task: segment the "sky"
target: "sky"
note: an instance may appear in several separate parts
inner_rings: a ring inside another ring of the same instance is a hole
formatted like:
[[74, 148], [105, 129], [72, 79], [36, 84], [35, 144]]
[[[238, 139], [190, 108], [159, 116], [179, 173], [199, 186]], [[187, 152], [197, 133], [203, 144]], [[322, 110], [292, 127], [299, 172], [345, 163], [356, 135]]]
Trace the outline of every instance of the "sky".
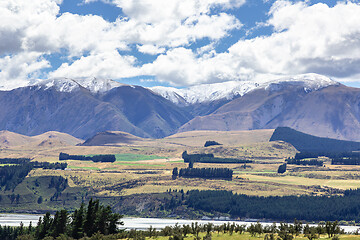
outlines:
[[285, 0], [31, 0], [0, 0], [0, 89], [10, 89], [34, 83], [40, 79], [57, 78], [103, 78], [116, 80], [123, 83], [147, 86], [165, 86], [184, 87], [207, 83], [216, 83], [228, 81], [247, 81], [263, 79], [273, 79], [293, 75], [308, 73], [315, 73], [324, 75], [349, 86], [360, 87], [360, 1], [331, 1], [309, 0], [305, 1]]

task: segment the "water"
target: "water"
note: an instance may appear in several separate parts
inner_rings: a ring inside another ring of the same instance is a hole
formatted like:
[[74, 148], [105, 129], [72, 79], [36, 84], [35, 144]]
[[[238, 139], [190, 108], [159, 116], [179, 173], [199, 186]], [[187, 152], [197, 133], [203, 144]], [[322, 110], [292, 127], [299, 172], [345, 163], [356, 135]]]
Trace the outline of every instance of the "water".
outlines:
[[[212, 223], [215, 225], [221, 225], [228, 222], [232, 223], [234, 222], [239, 225], [245, 224], [247, 226], [256, 222], [242, 221], [234, 221], [228, 220], [230, 221], [207, 220], [196, 220], [174, 219], [170, 219], [148, 218], [123, 218], [124, 225], [120, 226], [121, 229], [130, 229], [147, 230], [151, 226], [157, 229], [161, 229], [167, 226], [175, 226], [176, 224], [181, 225], [186, 224], [191, 225], [191, 223], [197, 222], [200, 224]], [[345, 232], [350, 233], [355, 231], [360, 227], [354, 226], [340, 226]], [[259, 222], [264, 226], [268, 226], [274, 224], [271, 222]], [[309, 226], [316, 226], [318, 225], [309, 224]], [[281, 225], [278, 222], [277, 225]]]
[[36, 226], [37, 223], [39, 219], [39, 217], [41, 217], [44, 215], [36, 215], [14, 214], [0, 214], [0, 225], [3, 226], [19, 226], [21, 222], [25, 225], [23, 226], [29, 226], [30, 222], [32, 222], [32, 226]]
[[[119, 227], [122, 229], [130, 229], [147, 230], [151, 226], [159, 230], [167, 226], [173, 226], [177, 225], [189, 224], [197, 222], [200, 224], [212, 223], [215, 225], [221, 225], [228, 222], [232, 223], [234, 222], [240, 225], [244, 224], [248, 226], [255, 222], [236, 221], [232, 221], [200, 220], [173, 219], [147, 218], [122, 218], [121, 220], [125, 223]], [[0, 226], [19, 226], [21, 221], [27, 227], [32, 221], [32, 226], [36, 226], [40, 216], [41, 217], [44, 215], [36, 215], [14, 214], [0, 214]], [[356, 231], [359, 227], [353, 226], [342, 226], [340, 227], [346, 231], [344, 232], [352, 232]], [[259, 222], [263, 225], [272, 225], [272, 223], [266, 222]], [[309, 224], [313, 227], [314, 225]]]

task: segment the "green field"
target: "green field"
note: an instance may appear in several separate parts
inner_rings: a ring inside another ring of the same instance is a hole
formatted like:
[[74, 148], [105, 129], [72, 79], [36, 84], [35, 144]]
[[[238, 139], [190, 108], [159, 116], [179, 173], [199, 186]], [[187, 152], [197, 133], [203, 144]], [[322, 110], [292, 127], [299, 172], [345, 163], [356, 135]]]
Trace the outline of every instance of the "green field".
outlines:
[[88, 167], [74, 166], [69, 166], [70, 169], [78, 169], [93, 170], [101, 170], [99, 168], [95, 167]]
[[[340, 166], [330, 165], [329, 159], [321, 159], [325, 161], [325, 167], [319, 167], [288, 165], [286, 173], [282, 174], [277, 173], [278, 167], [289, 157], [293, 157], [297, 151], [291, 145], [281, 142], [268, 142], [268, 132], [262, 141], [248, 140], [243, 136], [235, 139], [232, 133], [203, 133], [182, 133], [175, 138], [157, 139], [150, 139], [135, 145], [103, 146], [54, 146], [46, 148], [23, 147], [4, 149], [0, 152], [2, 157], [28, 157], [36, 161], [57, 162], [59, 158], [59, 152], [65, 152], [74, 155], [81, 155], [92, 156], [98, 154], [115, 154], [116, 162], [99, 162], [72, 160], [61, 161], [68, 163], [68, 167], [71, 171], [62, 170], [36, 169], [32, 170], [25, 181], [12, 191], [0, 191], [1, 198], [0, 205], [4, 208], [10, 209], [12, 207], [25, 210], [38, 208], [37, 200], [39, 196], [43, 194], [44, 203], [38, 207], [50, 209], [61, 203], [67, 206], [72, 206], [74, 201], [78, 202], [91, 196], [107, 199], [112, 198], [137, 196], [143, 194], [162, 194], [169, 190], [227, 190], [239, 194], [263, 196], [314, 195], [342, 195], [345, 189], [360, 187], [360, 166]], [[172, 179], [172, 170], [176, 167], [180, 169], [189, 166], [182, 160], [181, 155], [186, 149], [189, 154], [200, 153], [213, 153], [215, 157], [226, 157], [252, 160], [254, 163], [244, 164], [221, 164], [195, 163], [194, 168], [230, 168], [234, 172], [232, 181], [195, 178], [182, 178]], [[46, 179], [50, 176], [61, 176], [68, 179], [69, 187], [59, 194], [57, 201], [49, 201], [55, 193], [53, 189], [48, 194], [48, 184], [40, 187], [23, 185], [31, 178], [32, 183], [37, 178]], [[224, 145], [204, 148], [202, 143], [206, 140], [216, 140]], [[9, 201], [12, 194], [20, 195], [19, 204]], [[137, 209], [145, 209], [143, 202], [135, 206], [134, 215], [138, 214]], [[79, 189], [87, 194], [80, 194]], [[158, 206], [154, 206], [157, 212]]]
[[115, 162], [117, 163], [113, 163], [117, 165], [130, 166], [142, 166], [157, 167], [162, 167], [167, 165], [163, 164], [154, 164], [138, 163], [133, 163], [119, 162]]
[[128, 153], [130, 154], [115, 154], [116, 160], [116, 162], [131, 162], [142, 161], [158, 159], [166, 159], [166, 157], [163, 157], [155, 155], [150, 155], [134, 154]]

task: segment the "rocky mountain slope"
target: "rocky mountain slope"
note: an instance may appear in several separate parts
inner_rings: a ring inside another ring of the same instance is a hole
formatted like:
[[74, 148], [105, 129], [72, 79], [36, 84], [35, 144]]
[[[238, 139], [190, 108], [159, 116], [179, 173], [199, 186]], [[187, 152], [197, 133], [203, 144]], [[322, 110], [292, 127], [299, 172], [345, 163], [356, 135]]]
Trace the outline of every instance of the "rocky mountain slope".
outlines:
[[183, 89], [160, 87], [147, 88], [122, 84], [115, 81], [94, 78], [90, 79], [74, 80], [65, 78], [45, 80], [31, 86], [16, 89], [9, 91], [0, 91], [0, 130], [6, 130], [28, 135], [35, 135], [50, 131], [58, 131], [67, 133], [79, 138], [86, 139], [99, 132], [112, 131], [122, 131], [141, 137], [161, 138], [179, 132], [201, 130], [231, 131], [261, 129], [273, 129], [279, 126], [284, 126], [317, 136], [351, 140], [360, 140], [360, 89], [347, 87], [324, 76], [313, 74], [306, 74], [286, 78], [249, 82], [230, 82], [201, 85]]
[[35, 135], [50, 131], [58, 131], [70, 134], [76, 137], [85, 139], [99, 132], [110, 130], [128, 132], [138, 136], [147, 137], [163, 137], [173, 133], [190, 118], [185, 112], [171, 102], [142, 87], [124, 85], [113, 81], [91, 80], [80, 83], [71, 79], [52, 79], [43, 81], [31, 86], [16, 89], [9, 91], [0, 91], [0, 129], [27, 135]]
[[211, 114], [206, 116], [196, 117], [181, 127], [178, 131], [205, 130], [221, 130], [225, 131], [234, 130], [270, 129], [282, 126], [290, 127], [300, 131], [318, 136], [360, 141], [360, 89], [347, 87], [341, 84], [333, 85], [315, 91], [307, 92], [302, 86], [280, 83], [271, 85], [270, 88], [260, 89], [255, 90], [243, 96], [233, 100], [219, 108]]
[[176, 104], [187, 109], [195, 115], [206, 115], [211, 113], [218, 108], [236, 98], [241, 97], [255, 90], [273, 88], [285, 84], [303, 88], [305, 92], [317, 91], [318, 90], [330, 86], [339, 84], [324, 76], [316, 74], [304, 74], [290, 77], [286, 77], [277, 79], [266, 79], [255, 81], [230, 81], [221, 83], [205, 84], [194, 86], [188, 88], [180, 89], [169, 87], [155, 87], [149, 88], [153, 91]]

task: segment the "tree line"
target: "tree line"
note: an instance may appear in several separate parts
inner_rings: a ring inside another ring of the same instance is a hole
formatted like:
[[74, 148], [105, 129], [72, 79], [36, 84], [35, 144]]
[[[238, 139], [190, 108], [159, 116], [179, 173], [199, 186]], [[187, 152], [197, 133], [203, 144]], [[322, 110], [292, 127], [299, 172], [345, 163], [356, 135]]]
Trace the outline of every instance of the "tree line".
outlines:
[[332, 158], [331, 160], [331, 164], [334, 165], [360, 165], [360, 156], [355, 157], [341, 158]]
[[22, 223], [19, 227], [4, 227], [0, 226], [0, 239], [5, 240], [14, 240], [18, 239], [29, 240], [37, 240], [46, 239], [50, 240], [55, 239], [88, 239], [87, 237], [95, 236], [95, 239], [104, 239], [100, 236], [109, 235], [114, 235], [119, 233], [118, 225], [123, 224], [120, 220], [123, 216], [117, 213], [113, 213], [110, 207], [101, 205], [98, 200], [91, 199], [86, 207], [83, 202], [80, 207], [71, 213], [64, 209], [57, 211], [53, 217], [48, 211], [44, 216], [39, 218], [38, 224], [34, 227], [30, 224], [30, 227], [24, 227]]
[[319, 152], [313, 151], [315, 152], [304, 152], [296, 153], [294, 159], [289, 159], [287, 160], [290, 165], [293, 161], [295, 165], [296, 164], [300, 163], [300, 165], [304, 165], [306, 162], [306, 165], [316, 165], [320, 166], [321, 161], [315, 159], [307, 160], [303, 160], [302, 162], [302, 159], [311, 158], [317, 158], [321, 156], [327, 157], [331, 159], [331, 164], [334, 165], [360, 165], [360, 152], [336, 152], [338, 153], [330, 152]]
[[182, 168], [178, 170], [177, 166], [176, 168], [173, 169], [173, 179], [175, 179], [178, 177], [191, 178], [195, 178], [216, 179], [222, 179], [231, 180], [233, 175], [233, 170], [232, 170], [228, 168]]
[[66, 153], [60, 152], [59, 156], [59, 160], [81, 160], [85, 161], [102, 162], [115, 162], [116, 160], [116, 159], [115, 155], [111, 154], [96, 155], [92, 156], [78, 155], [71, 155]]
[[288, 240], [293, 239], [301, 234], [310, 240], [317, 239], [326, 234], [330, 238], [338, 237], [339, 234], [343, 234], [345, 233], [341, 230], [337, 221], [333, 222], [322, 222], [315, 226], [309, 226], [307, 223], [304, 227], [301, 222], [295, 219], [293, 224], [285, 223], [267, 225], [263, 225], [258, 222], [248, 225], [228, 222], [220, 225], [215, 225], [212, 223], [200, 224], [196, 222], [181, 225], [177, 224], [173, 226], [167, 226], [159, 231], [157, 231], [152, 226], [147, 230], [140, 230], [133, 229], [127, 232], [124, 232], [123, 237], [129, 239], [145, 239], [145, 237], [154, 238], [161, 236], [169, 237], [168, 240], [182, 240], [189, 237], [193, 237], [194, 240], [211, 240], [214, 234], [218, 236], [221, 234], [227, 239], [232, 239], [227, 236], [232, 236], [237, 239], [236, 236], [248, 233], [253, 237], [259, 238], [262, 236], [267, 240]]
[[330, 152], [324, 151], [308, 151], [304, 152], [300, 152], [295, 154], [294, 159], [298, 159], [315, 158], [322, 156], [330, 158], [360, 158], [360, 152], [334, 152], [328, 151]]
[[0, 164], [22, 164], [30, 162], [31, 159], [29, 158], [0, 158]]
[[[280, 240], [287, 240], [292, 239], [302, 234], [310, 240], [317, 239], [325, 236], [329, 238], [338, 239], [338, 234], [344, 234], [344, 230], [341, 230], [337, 221], [320, 222], [315, 226], [303, 225], [302, 222], [295, 219], [292, 224], [280, 222], [280, 224], [264, 225], [258, 222], [248, 225], [228, 222], [220, 225], [215, 225], [212, 223], [200, 224], [196, 222], [181, 225], [167, 226], [159, 230], [151, 226], [145, 230], [132, 229], [128, 231], [122, 231], [116, 230], [113, 234], [102, 233], [97, 229], [98, 231], [91, 234], [91, 239], [112, 239], [125, 239], [144, 240], [147, 238], [168, 237], [169, 240], [182, 240], [188, 237], [192, 237], [196, 240], [211, 240], [213, 235], [234, 236], [241, 235], [247, 233], [256, 238], [263, 236], [265, 240], [277, 239]], [[0, 226], [0, 238], [3, 240], [42, 240], [40, 239], [54, 240], [55, 236], [59, 236], [55, 239], [64, 239], [68, 240], [77, 239], [89, 239], [84, 231], [85, 228], [80, 228], [79, 220], [86, 222], [86, 218], [82, 220], [75, 216], [75, 212], [71, 215], [70, 220], [66, 219], [69, 214], [64, 210], [59, 210], [52, 218], [48, 212], [41, 220], [36, 227], [25, 227], [21, 225], [18, 227], [4, 227]], [[94, 225], [98, 225], [99, 221]], [[63, 224], [68, 221], [68, 224]]]
[[26, 162], [21, 164], [13, 165], [9, 165], [1, 166], [0, 169], [0, 188], [5, 186], [4, 190], [8, 190], [15, 189], [16, 186], [23, 181], [23, 180], [28, 174], [31, 170], [35, 168], [54, 169], [64, 169], [67, 167], [67, 163], [58, 163], [38, 162]]
[[300, 165], [302, 165], [307, 166], [305, 165], [312, 166], [323, 166], [323, 161], [315, 159], [307, 160], [296, 159], [292, 158], [287, 158], [289, 159], [286, 159], [287, 164]]
[[196, 210], [201, 210], [215, 214], [220, 213], [230, 214], [233, 218], [239, 218], [269, 219], [281, 221], [290, 221], [295, 218], [310, 221], [320, 221], [324, 220], [333, 221], [337, 220], [356, 221], [360, 221], [360, 189], [355, 190], [349, 190], [345, 191], [344, 196], [309, 196], [305, 195], [299, 196], [276, 196], [266, 197], [250, 196], [233, 193], [229, 191], [222, 191], [208, 190], [204, 191], [194, 190], [188, 192], [185, 196], [185, 200], [178, 204], [183, 204]]
[[252, 163], [252, 161], [248, 160], [232, 158], [224, 158], [214, 157], [214, 155], [212, 154], [188, 154], [186, 150], [182, 153], [182, 157], [184, 160], [184, 162], [191, 163], [197, 162], [202, 163], [230, 163], [228, 164], [235, 163], [239, 163], [237, 164], [244, 163]]

